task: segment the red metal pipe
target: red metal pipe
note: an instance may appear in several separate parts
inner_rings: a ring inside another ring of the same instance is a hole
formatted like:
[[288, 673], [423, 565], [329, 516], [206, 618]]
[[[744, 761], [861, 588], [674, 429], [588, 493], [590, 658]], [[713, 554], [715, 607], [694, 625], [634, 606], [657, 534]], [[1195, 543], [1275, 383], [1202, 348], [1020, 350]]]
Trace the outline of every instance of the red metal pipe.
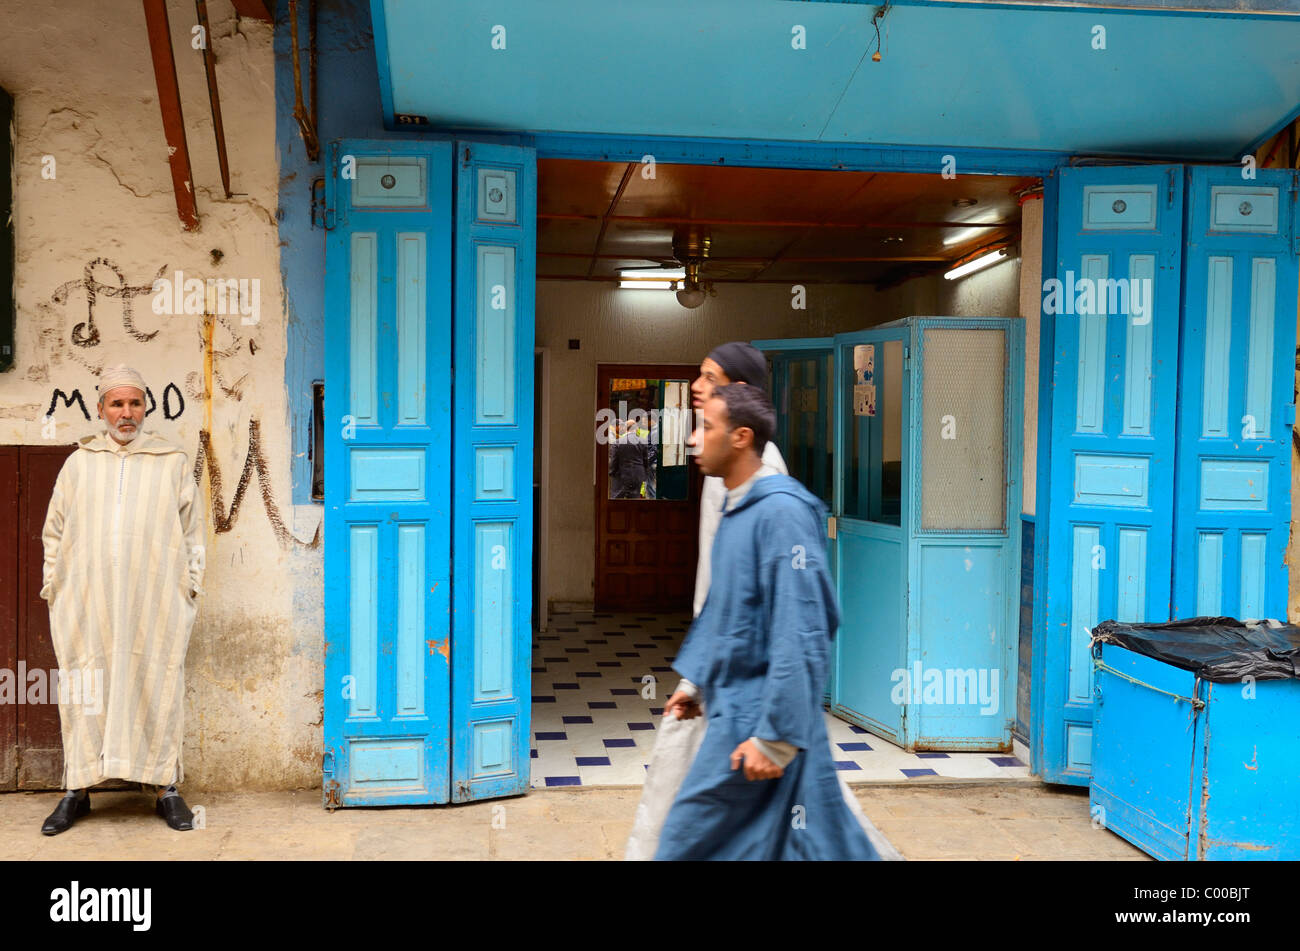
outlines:
[[263, 20], [269, 22], [273, 20], [270, 10], [265, 0], [232, 0], [232, 5], [240, 16]]
[[215, 53], [213, 49], [213, 41], [206, 8], [206, 0], [196, 0], [196, 14], [203, 33], [204, 40], [203, 55], [221, 177], [226, 199], [232, 198], [229, 168], [215, 67]]
[[187, 231], [197, 231], [199, 222], [176, 73], [165, 0], [142, 0], [145, 14], [156, 82], [179, 218]]

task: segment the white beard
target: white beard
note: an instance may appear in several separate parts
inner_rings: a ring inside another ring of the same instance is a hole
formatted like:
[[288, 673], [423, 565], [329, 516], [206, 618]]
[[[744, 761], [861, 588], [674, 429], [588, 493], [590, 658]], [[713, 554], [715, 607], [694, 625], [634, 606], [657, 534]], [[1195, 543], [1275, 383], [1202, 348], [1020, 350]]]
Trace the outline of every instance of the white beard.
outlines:
[[141, 428], [138, 424], [129, 432], [123, 432], [120, 428], [105, 423], [111, 438], [122, 444], [127, 444], [135, 440], [141, 434]]

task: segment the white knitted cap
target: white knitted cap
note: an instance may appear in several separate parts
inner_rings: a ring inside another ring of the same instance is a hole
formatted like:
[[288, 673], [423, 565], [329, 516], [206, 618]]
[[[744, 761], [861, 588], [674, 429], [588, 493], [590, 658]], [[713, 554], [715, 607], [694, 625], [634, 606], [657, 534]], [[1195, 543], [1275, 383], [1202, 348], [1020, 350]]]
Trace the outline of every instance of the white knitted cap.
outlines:
[[146, 386], [140, 374], [135, 369], [124, 364], [118, 364], [111, 366], [105, 366], [101, 372], [100, 381], [97, 387], [97, 393], [101, 397], [113, 388], [123, 386], [131, 386], [140, 390], [143, 395], [146, 391]]

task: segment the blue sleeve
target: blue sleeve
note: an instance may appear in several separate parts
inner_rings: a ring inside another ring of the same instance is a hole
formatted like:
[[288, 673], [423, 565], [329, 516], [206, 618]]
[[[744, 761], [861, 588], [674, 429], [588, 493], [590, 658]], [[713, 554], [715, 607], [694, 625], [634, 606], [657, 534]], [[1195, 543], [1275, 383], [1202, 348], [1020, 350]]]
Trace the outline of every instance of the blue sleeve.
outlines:
[[765, 600], [770, 607], [768, 627], [768, 667], [761, 693], [759, 715], [753, 734], [761, 739], [784, 741], [805, 750], [810, 747], [814, 717], [821, 716], [822, 700], [827, 677], [829, 645], [838, 614], [834, 592], [827, 569], [821, 525], [801, 503], [797, 512], [785, 507], [764, 520], [762, 570]]

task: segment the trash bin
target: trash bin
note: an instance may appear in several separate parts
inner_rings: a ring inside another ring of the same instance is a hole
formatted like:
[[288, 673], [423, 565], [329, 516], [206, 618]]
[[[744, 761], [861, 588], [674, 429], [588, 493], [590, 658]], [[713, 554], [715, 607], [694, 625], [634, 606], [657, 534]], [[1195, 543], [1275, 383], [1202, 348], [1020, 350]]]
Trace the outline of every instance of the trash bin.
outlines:
[[1298, 859], [1300, 850], [1300, 628], [1275, 622], [1243, 622], [1232, 618], [1202, 617], [1159, 624], [1100, 623], [1092, 632], [1095, 704], [1090, 795], [1093, 820], [1159, 859]]

